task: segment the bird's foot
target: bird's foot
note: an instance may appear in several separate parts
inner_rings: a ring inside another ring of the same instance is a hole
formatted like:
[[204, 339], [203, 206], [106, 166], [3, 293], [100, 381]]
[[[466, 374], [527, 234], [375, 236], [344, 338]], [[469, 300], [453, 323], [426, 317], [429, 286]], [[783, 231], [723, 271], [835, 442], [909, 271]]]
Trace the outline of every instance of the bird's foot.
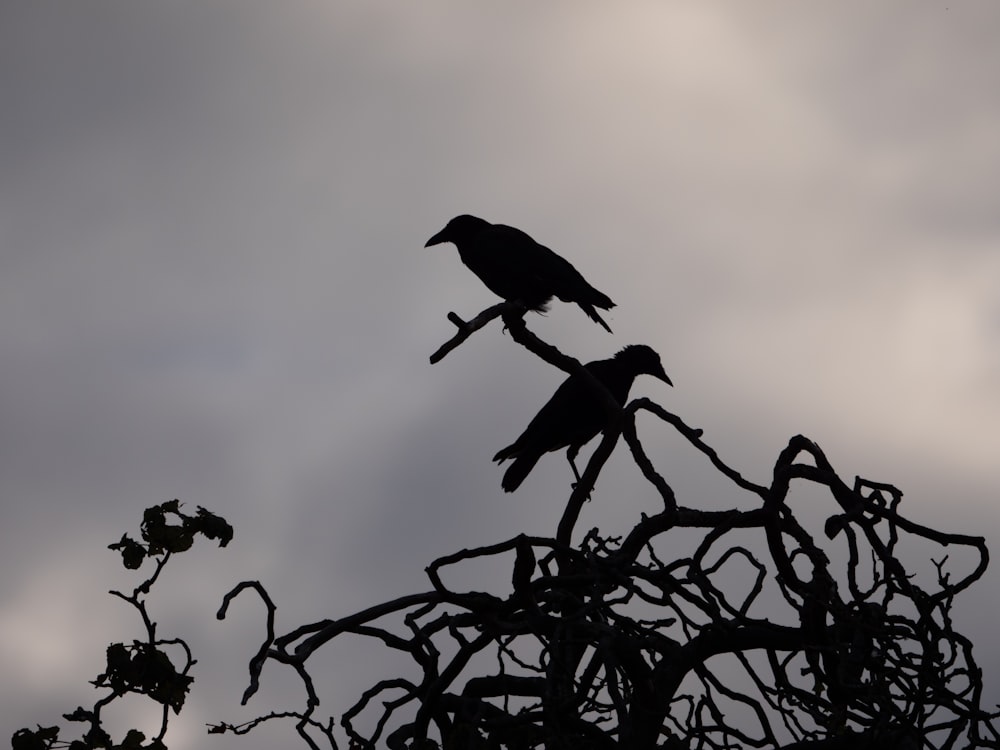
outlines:
[[[574, 492], [576, 491], [578, 484], [578, 482], [571, 482], [571, 491]], [[588, 494], [585, 501], [589, 503], [592, 499], [592, 494], [588, 493]]]

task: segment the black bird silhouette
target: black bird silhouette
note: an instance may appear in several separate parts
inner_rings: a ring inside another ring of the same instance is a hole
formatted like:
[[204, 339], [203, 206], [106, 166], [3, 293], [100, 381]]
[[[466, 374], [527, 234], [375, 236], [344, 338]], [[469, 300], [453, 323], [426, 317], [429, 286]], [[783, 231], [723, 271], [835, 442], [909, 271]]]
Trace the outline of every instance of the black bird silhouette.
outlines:
[[572, 264], [519, 229], [501, 224], [493, 224], [472, 215], [460, 215], [449, 221], [445, 228], [429, 239], [425, 247], [447, 242], [455, 243], [464, 264], [483, 281], [488, 288], [506, 301], [519, 300], [529, 309], [543, 313], [552, 297], [577, 304], [593, 320], [610, 332], [610, 328], [594, 308], [609, 309], [615, 306], [613, 301], [588, 283]]
[[[513, 462], [504, 475], [501, 486], [508, 493], [517, 489], [543, 454], [567, 447], [567, 455], [575, 475], [579, 479], [574, 460], [581, 447], [605, 429], [608, 421], [607, 414], [599, 396], [581, 376], [571, 375], [559, 387], [515, 442], [499, 451], [492, 459], [500, 464], [513, 457]], [[602, 383], [620, 405], [624, 405], [634, 379], [641, 374], [649, 374], [673, 386], [662, 366], [659, 355], [650, 347], [643, 345], [626, 346], [610, 359], [594, 361], [586, 364], [586, 369]]]

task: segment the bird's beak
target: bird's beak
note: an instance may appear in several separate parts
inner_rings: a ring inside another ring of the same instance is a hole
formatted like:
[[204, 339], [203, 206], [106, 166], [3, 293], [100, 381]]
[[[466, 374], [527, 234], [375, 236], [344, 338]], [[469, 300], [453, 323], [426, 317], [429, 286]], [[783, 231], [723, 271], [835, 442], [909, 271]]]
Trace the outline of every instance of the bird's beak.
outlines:
[[441, 231], [434, 235], [426, 242], [424, 247], [428, 247], [448, 241], [449, 241], [445, 236], [445, 230], [441, 230]]
[[673, 384], [662, 368], [657, 372], [651, 374], [655, 377], [661, 380], [669, 385], [673, 388]]

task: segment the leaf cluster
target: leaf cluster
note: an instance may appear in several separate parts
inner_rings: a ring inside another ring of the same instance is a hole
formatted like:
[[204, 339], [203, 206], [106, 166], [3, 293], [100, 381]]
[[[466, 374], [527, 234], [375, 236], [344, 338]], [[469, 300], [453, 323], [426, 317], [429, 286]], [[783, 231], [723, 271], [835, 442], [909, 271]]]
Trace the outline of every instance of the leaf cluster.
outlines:
[[[138, 570], [147, 560], [153, 564], [152, 572], [129, 594], [114, 590], [109, 593], [135, 608], [143, 625], [144, 637], [129, 644], [117, 642], [107, 646], [105, 670], [90, 683], [104, 692], [91, 709], [80, 707], [62, 717], [67, 721], [85, 724], [86, 728], [77, 740], [60, 740], [60, 727], [54, 726], [19, 729], [12, 737], [12, 750], [49, 750], [53, 748], [125, 750], [167, 750], [164, 742], [170, 712], [180, 713], [193, 683], [190, 671], [196, 662], [187, 643], [181, 638], [164, 639], [157, 636], [157, 626], [148, 613], [146, 599], [171, 557], [191, 548], [197, 535], [216, 541], [224, 548], [232, 539], [233, 529], [224, 519], [200, 507], [193, 516], [184, 512], [178, 499], [145, 509], [140, 528], [140, 542], [126, 534], [108, 548], [120, 553], [125, 569]], [[161, 724], [155, 735], [149, 738], [139, 729], [129, 729], [120, 742], [115, 742], [104, 726], [104, 708], [128, 695], [144, 696], [161, 706]]]
[[125, 568], [133, 570], [138, 569], [147, 558], [153, 558], [166, 554], [186, 551], [193, 545], [195, 537], [199, 534], [210, 540], [218, 540], [220, 547], [226, 547], [233, 537], [233, 529], [224, 519], [199, 506], [195, 515], [188, 515], [180, 510], [181, 502], [177, 499], [146, 509], [140, 529], [142, 543], [124, 534], [119, 542], [109, 545], [109, 549], [121, 552]]

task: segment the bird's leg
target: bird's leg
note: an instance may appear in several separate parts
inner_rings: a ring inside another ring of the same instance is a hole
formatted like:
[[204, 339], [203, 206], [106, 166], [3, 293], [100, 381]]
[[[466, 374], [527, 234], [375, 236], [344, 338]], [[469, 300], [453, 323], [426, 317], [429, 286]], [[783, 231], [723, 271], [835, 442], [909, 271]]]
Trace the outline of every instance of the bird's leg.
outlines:
[[[571, 485], [571, 489], [575, 490], [578, 484], [581, 480], [581, 476], [575, 464], [575, 460], [579, 450], [579, 446], [570, 446], [567, 450], [567, 458], [574, 476], [575, 480]], [[588, 496], [587, 501], [591, 499], [589, 494]]]
[[572, 470], [575, 480], [573, 487], [575, 488], [576, 484], [580, 481], [581, 477], [575, 464], [575, 459], [580, 449], [576, 446], [570, 446], [567, 450], [566, 456]]
[[[508, 305], [514, 315], [521, 319], [523, 324], [523, 318], [529, 309], [524, 301], [520, 299], [515, 299], [513, 300], [508, 300], [506, 304]], [[505, 313], [503, 317], [504, 323], [502, 329], [502, 333], [505, 334], [509, 328], [505, 309]]]

